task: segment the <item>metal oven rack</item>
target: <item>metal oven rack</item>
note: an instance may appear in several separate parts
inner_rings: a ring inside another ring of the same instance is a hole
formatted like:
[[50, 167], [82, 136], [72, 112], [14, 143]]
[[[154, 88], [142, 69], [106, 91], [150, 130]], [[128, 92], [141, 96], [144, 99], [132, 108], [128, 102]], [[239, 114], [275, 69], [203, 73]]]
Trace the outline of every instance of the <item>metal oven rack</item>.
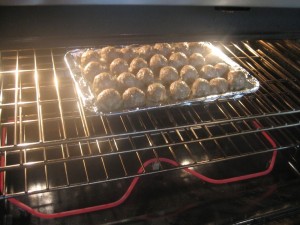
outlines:
[[[0, 51], [0, 91], [1, 143], [0, 152], [3, 164], [0, 168], [3, 181], [2, 199], [29, 194], [33, 194], [142, 176], [185, 168], [201, 168], [209, 165], [214, 166], [229, 162], [244, 160], [259, 156], [265, 156], [265, 164], [275, 149], [263, 138], [262, 131], [267, 131], [276, 142], [277, 150], [293, 149], [294, 157], [299, 154], [300, 112], [300, 63], [299, 59], [300, 45], [293, 41], [244, 41], [233, 43], [214, 43], [225, 53], [259, 79], [261, 86], [256, 93], [234, 100], [221, 100], [213, 103], [201, 104], [135, 113], [131, 113], [119, 116], [99, 116], [86, 112], [83, 108], [63, 59], [64, 55], [70, 48], [6, 50]], [[169, 165], [160, 161], [161, 156], [176, 161], [178, 165]], [[153, 158], [158, 160], [150, 167], [144, 166], [144, 162]], [[253, 120], [262, 125], [258, 130], [253, 124]], [[141, 168], [141, 173], [136, 172]]]

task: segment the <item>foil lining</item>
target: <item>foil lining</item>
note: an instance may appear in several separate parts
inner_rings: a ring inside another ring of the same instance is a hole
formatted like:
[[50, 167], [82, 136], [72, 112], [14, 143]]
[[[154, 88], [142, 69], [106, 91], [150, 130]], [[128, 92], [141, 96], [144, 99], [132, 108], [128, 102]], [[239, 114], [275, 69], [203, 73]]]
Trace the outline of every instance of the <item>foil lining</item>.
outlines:
[[[247, 81], [251, 84], [251, 88], [246, 89], [238, 91], [230, 91], [223, 94], [213, 95], [185, 100], [177, 102], [170, 100], [166, 103], [162, 103], [158, 105], [147, 105], [139, 108], [129, 109], [120, 109], [119, 111], [109, 112], [101, 112], [97, 107], [95, 103], [97, 95], [96, 97], [92, 90], [91, 84], [83, 77], [81, 68], [80, 63], [80, 58], [83, 52], [87, 50], [98, 50], [95, 48], [76, 49], [66, 52], [64, 59], [65, 61], [75, 84], [76, 89], [85, 109], [93, 112], [97, 114], [106, 115], [114, 115], [147, 110], [170, 107], [186, 105], [197, 104], [215, 101], [219, 99], [238, 99], [244, 96], [244, 95], [253, 93], [258, 90], [260, 85], [258, 80], [253, 76], [246, 70], [227, 56], [219, 49], [209, 42], [199, 42], [209, 49], [211, 53], [218, 56], [222, 61], [226, 63], [234, 70], [240, 70], [245, 74]], [[140, 45], [133, 45], [134, 47], [138, 47]], [[115, 46], [118, 47], [126, 47], [124, 46]]]

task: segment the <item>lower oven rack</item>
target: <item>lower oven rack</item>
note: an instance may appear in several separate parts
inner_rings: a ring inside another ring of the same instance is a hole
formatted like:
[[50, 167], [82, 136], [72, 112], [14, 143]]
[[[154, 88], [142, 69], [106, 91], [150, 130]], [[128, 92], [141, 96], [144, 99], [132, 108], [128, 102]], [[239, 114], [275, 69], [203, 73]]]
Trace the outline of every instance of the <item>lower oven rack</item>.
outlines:
[[[69, 216], [79, 215], [84, 213], [88, 213], [97, 211], [104, 210], [119, 206], [121, 204], [130, 196], [136, 185], [140, 177], [135, 177], [131, 182], [124, 194], [119, 199], [112, 202], [78, 209], [55, 213], [43, 213], [36, 210], [27, 205], [20, 201], [15, 198], [10, 198], [9, 201], [23, 210], [31, 214], [40, 218], [47, 219], [61, 218]], [[264, 138], [272, 145], [273, 149], [273, 153], [268, 166], [266, 170], [254, 173], [233, 177], [222, 179], [213, 179], [203, 175], [200, 173], [190, 168], [183, 168], [184, 171], [205, 182], [213, 184], [224, 184], [238, 182], [263, 176], [269, 174], [273, 169], [276, 161], [277, 153], [277, 147], [273, 139], [264, 131], [262, 131]], [[162, 158], [160, 157], [147, 160], [137, 172], [139, 175], [143, 172], [145, 168], [152, 164], [159, 163], [166, 163], [171, 165], [175, 167], [181, 166], [175, 161], [167, 158]], [[254, 122], [255, 128], [261, 128], [260, 124]], [[4, 163], [4, 158], [1, 158], [1, 165], [3, 161]], [[2, 190], [2, 182], [0, 186]]]
[[[7, 50], [0, 51], [1, 119], [1, 143], [0, 152], [5, 163], [0, 169], [3, 185], [1, 198], [9, 198], [101, 183], [116, 181], [185, 168], [195, 169], [219, 165], [258, 157], [262, 158], [259, 171], [265, 169], [275, 148], [264, 137], [263, 132], [267, 132], [276, 143], [277, 152], [294, 148], [292, 158], [299, 154], [300, 115], [299, 44], [294, 41], [242, 41], [233, 43], [214, 43], [235, 61], [255, 75], [261, 83], [261, 87], [255, 94], [232, 100], [222, 100], [212, 103], [187, 106], [113, 116], [97, 116], [84, 110], [63, 60], [67, 48]], [[233, 171], [234, 176], [257, 172], [257, 168], [246, 168], [245, 171]], [[171, 166], [160, 161], [159, 158], [167, 158], [177, 163]], [[157, 161], [150, 167], [145, 167], [144, 163], [153, 157]], [[215, 177], [215, 179], [224, 179], [233, 175], [223, 173], [223, 177]], [[261, 124], [258, 129], [253, 123]], [[18, 182], [13, 177], [19, 177]], [[138, 173], [140, 167], [142, 172]]]

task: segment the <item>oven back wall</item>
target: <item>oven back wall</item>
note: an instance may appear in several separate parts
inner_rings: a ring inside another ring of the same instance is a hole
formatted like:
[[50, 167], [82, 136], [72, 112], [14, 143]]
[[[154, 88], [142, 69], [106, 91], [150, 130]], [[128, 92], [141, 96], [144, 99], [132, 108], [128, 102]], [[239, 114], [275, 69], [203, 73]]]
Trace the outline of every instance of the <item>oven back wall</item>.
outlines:
[[213, 39], [244, 38], [251, 39], [270, 38], [300, 38], [300, 9], [286, 8], [249, 8], [203, 7], [175, 6], [29, 6], [21, 7], [5, 6], [0, 8], [0, 48], [14, 47], [23, 46], [21, 47], [55, 46], [89, 44], [103, 44], [114, 41], [114, 43], [135, 42], [135, 43], [164, 40], [176, 41], [187, 40], [187, 36], [190, 40], [208, 39], [215, 38]]

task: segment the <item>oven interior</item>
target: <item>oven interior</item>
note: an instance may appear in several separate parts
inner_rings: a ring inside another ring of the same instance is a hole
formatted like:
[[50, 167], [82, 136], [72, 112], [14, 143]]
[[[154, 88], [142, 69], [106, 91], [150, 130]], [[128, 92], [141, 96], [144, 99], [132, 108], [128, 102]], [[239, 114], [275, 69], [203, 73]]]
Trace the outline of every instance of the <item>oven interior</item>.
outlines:
[[[109, 116], [99, 116], [85, 110], [64, 61], [64, 55], [69, 50], [80, 47], [100, 47], [110, 40], [115, 44], [131, 42], [126, 35], [118, 41], [105, 37], [95, 42], [91, 41], [86, 45], [83, 38], [74, 45], [65, 43], [65, 38], [55, 47], [47, 47], [56, 37], [52, 37], [46, 41], [38, 39], [36, 45], [22, 37], [18, 40], [5, 36], [1, 45], [8, 44], [0, 49], [0, 63], [1, 171], [1, 221], [5, 224], [120, 224], [194, 224], [200, 221], [204, 224], [268, 224], [297, 223], [300, 219], [299, 171], [300, 97], [300, 43], [295, 39], [257, 39], [257, 35], [248, 35], [246, 39], [216, 40], [212, 43], [256, 77], [260, 83], [260, 88], [256, 93], [236, 99], [227, 100]], [[16, 202], [23, 203], [43, 216], [33, 215], [23, 208], [16, 206]], [[80, 210], [80, 214], [60, 218], [59, 212], [72, 212]], [[97, 211], [82, 214], [86, 208], [100, 206]], [[195, 40], [198, 36], [177, 35], [178, 40], [186, 38]], [[134, 41], [143, 42], [146, 36], [136, 35]], [[50, 220], [43, 215], [56, 215]], [[166, 35], [159, 40], [171, 40]]]

